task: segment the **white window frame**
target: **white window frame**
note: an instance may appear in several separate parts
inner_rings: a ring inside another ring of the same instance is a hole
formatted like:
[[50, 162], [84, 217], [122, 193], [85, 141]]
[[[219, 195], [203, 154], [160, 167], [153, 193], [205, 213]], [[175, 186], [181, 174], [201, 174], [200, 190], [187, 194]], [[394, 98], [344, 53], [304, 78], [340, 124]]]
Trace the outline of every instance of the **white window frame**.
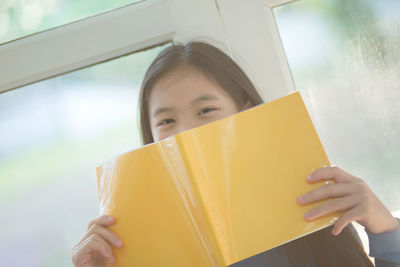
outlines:
[[210, 42], [222, 48], [236, 60], [251, 78], [266, 101], [275, 99], [295, 89], [275, 23], [272, 8], [268, 3], [284, 1], [244, 0], [147, 0], [113, 10], [0, 45], [0, 92], [6, 91], [124, 55], [170, 41], [184, 43], [193, 40], [201, 40]]
[[272, 9], [279, 6], [293, 2], [297, 1], [299, 0], [265, 0], [265, 5]]
[[0, 91], [5, 91], [74, 70], [107, 60], [157, 44], [168, 41], [174, 36], [174, 26], [171, 17], [166, 15], [169, 10], [168, 5], [162, 0], [154, 0], [131, 5], [85, 19], [6, 43], [0, 46]]

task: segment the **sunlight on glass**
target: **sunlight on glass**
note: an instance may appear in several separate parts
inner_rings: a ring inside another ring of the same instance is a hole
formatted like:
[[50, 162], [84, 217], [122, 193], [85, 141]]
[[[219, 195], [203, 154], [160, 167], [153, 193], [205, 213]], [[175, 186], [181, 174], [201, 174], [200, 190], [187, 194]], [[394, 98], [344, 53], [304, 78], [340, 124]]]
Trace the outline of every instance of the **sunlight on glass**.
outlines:
[[0, 94], [0, 174], [0, 206], [1, 214], [0, 228], [4, 230], [1, 234], [0, 250], [1, 266], [58, 266], [71, 266], [70, 252], [73, 244], [82, 238], [90, 219], [99, 215], [97, 196], [95, 167], [114, 156], [138, 147], [140, 143], [137, 119], [139, 88], [148, 65], [165, 45], [87, 68]]
[[364, 179], [391, 210], [400, 210], [400, 166], [399, 162], [400, 154], [400, 78], [399, 74], [400, 64], [400, 1], [394, 0], [373, 1], [369, 0], [336, 1], [322, 0], [302, 0], [274, 9], [279, 31], [297, 89], [301, 91], [331, 161], [335, 164]]

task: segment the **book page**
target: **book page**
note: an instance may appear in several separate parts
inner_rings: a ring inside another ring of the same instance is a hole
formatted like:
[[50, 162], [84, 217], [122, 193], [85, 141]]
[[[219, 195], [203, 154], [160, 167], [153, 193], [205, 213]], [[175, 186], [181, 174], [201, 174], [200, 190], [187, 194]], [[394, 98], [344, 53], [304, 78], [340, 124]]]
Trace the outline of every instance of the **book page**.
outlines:
[[180, 146], [193, 183], [197, 188], [207, 220], [214, 232], [226, 265], [229, 265], [325, 227], [333, 223], [338, 214], [333, 214], [312, 222], [304, 221], [303, 214], [317, 205], [298, 206], [296, 198], [322, 185], [321, 183], [311, 185], [306, 182], [305, 178], [315, 170], [330, 164], [299, 93], [297, 92], [266, 104], [261, 105], [207, 125], [178, 134], [176, 138]]
[[174, 137], [144, 147], [115, 158], [97, 168], [98, 180], [98, 189], [101, 212], [112, 216], [116, 219], [116, 223], [109, 228], [119, 236], [124, 244], [122, 248], [113, 250], [116, 260], [113, 266], [222, 266], [221, 256], [216, 255], [209, 239], [184, 166], [179, 153]]

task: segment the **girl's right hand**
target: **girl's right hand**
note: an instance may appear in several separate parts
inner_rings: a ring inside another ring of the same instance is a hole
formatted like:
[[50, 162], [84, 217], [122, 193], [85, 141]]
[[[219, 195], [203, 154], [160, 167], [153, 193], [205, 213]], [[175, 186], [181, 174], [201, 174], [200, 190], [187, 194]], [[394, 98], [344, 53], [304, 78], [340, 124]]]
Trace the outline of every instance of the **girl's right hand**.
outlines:
[[103, 215], [89, 222], [87, 233], [72, 249], [72, 261], [75, 267], [101, 267], [105, 266], [104, 259], [106, 259], [109, 263], [113, 263], [115, 259], [112, 253], [111, 245], [119, 248], [123, 245], [118, 236], [106, 227], [115, 223], [115, 219], [111, 216]]

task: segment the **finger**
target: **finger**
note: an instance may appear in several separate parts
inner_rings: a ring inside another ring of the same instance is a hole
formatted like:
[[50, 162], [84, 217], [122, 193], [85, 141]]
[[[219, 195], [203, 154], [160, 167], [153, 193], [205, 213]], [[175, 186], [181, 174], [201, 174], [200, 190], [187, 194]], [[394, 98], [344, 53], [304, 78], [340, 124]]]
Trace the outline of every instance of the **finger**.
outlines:
[[88, 234], [89, 229], [94, 225], [107, 226], [111, 225], [115, 223], [115, 219], [113, 217], [106, 215], [102, 215], [94, 219], [89, 222], [87, 230], [88, 230], [84, 237], [76, 244], [78, 246], [92, 234], [95, 232], [90, 232], [92, 233]]
[[309, 221], [311, 221], [328, 214], [339, 211], [347, 210], [352, 208], [359, 204], [360, 201], [358, 197], [354, 196], [349, 197], [339, 198], [338, 198], [328, 201], [325, 203], [315, 208], [304, 214], [304, 218]]
[[112, 217], [108, 215], [102, 215], [90, 221], [88, 225], [87, 229], [90, 229], [92, 225], [97, 224], [102, 226], [106, 226], [111, 225], [114, 223], [115, 223], [115, 218]]
[[332, 233], [333, 235], [337, 235], [341, 233], [341, 232], [347, 225], [353, 221], [359, 220], [361, 217], [361, 215], [358, 207], [356, 207], [352, 209], [343, 214], [338, 220], [335, 224], [334, 229], [333, 227]]
[[88, 231], [84, 238], [86, 239], [88, 237], [94, 234], [98, 234], [105, 240], [111, 244], [117, 247], [121, 247], [122, 246], [122, 242], [115, 233], [108, 229], [104, 227], [97, 224], [94, 224]]
[[357, 188], [358, 187], [352, 184], [327, 184], [325, 185], [320, 187], [309, 192], [304, 195], [297, 198], [297, 203], [301, 204], [303, 205], [329, 198], [333, 198], [346, 196], [356, 192]]
[[315, 171], [307, 177], [307, 181], [313, 183], [318, 182], [322, 180], [332, 180], [337, 183], [349, 183], [353, 181], [355, 177], [336, 166], [331, 166], [333, 167], [327, 167], [321, 168]]
[[76, 261], [77, 261], [81, 260], [79, 258], [89, 257], [87, 256], [90, 255], [90, 257], [94, 257], [95, 253], [97, 252], [101, 254], [108, 262], [112, 263], [116, 260], [115, 259], [113, 255], [112, 250], [110, 246], [100, 235], [96, 234], [93, 234], [83, 242], [81, 244], [76, 250], [78, 251], [74, 253], [78, 256], [77, 257]]

